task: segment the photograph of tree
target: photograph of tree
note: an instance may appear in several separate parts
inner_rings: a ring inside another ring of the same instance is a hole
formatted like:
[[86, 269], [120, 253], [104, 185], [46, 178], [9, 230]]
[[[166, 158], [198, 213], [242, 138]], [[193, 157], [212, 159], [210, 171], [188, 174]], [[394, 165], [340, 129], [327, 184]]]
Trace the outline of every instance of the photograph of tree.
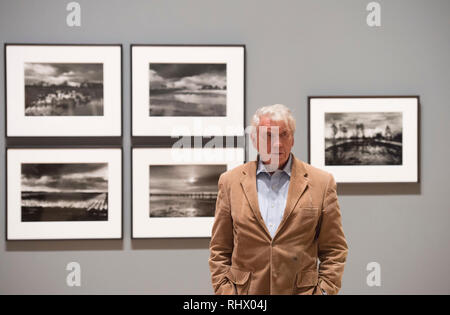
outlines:
[[325, 165], [402, 165], [402, 112], [349, 112], [333, 113], [327, 112], [325, 116]]

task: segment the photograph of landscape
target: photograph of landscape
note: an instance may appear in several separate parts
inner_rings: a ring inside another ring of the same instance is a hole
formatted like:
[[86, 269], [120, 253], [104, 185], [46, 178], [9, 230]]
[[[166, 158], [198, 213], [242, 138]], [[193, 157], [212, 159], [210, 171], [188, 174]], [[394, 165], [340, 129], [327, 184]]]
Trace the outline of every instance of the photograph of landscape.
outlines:
[[227, 87], [226, 64], [204, 64], [200, 63], [196, 64], [188, 63], [184, 64], [180, 63], [150, 63], [149, 68], [150, 83], [149, 96], [149, 116], [227, 116]]
[[218, 180], [221, 174], [226, 171], [227, 165], [150, 165], [149, 169], [150, 179], [150, 217], [214, 217], [218, 186], [217, 186]]
[[344, 112], [340, 113], [325, 113], [325, 165], [402, 165], [402, 129], [402, 112]]
[[108, 221], [108, 163], [21, 163], [21, 196], [22, 222], [51, 221]]
[[33, 63], [27, 62], [24, 64], [25, 72], [25, 116], [103, 116], [104, 112], [103, 95], [103, 63]]

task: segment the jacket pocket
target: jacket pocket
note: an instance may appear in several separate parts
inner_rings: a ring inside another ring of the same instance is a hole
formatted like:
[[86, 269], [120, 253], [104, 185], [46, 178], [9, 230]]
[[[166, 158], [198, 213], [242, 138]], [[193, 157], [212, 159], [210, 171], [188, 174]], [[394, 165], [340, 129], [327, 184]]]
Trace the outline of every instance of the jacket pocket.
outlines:
[[307, 271], [302, 271], [297, 273], [295, 281], [294, 292], [292, 293], [297, 294], [313, 294], [313, 293], [315, 289], [318, 284], [318, 271], [316, 270], [305, 270]]
[[241, 295], [247, 295], [249, 290], [251, 279], [251, 272], [249, 271], [243, 271], [236, 268], [232, 266], [228, 271], [225, 276], [233, 284], [234, 288], [234, 294]]

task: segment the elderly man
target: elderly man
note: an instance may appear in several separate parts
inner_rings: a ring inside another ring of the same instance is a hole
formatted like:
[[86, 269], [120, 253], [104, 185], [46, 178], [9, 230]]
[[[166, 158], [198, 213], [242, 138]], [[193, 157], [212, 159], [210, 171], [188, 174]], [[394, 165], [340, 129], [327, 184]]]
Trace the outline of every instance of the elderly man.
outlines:
[[329, 173], [314, 167], [296, 158], [291, 152], [294, 141], [295, 121], [289, 109], [283, 105], [278, 104], [259, 108], [252, 119], [252, 141], [258, 151], [258, 160], [246, 163], [222, 174], [219, 179], [219, 189], [211, 238], [209, 262], [214, 292], [220, 294], [337, 294], [340, 288], [348, 249], [342, 227], [340, 210], [338, 202], [334, 177]]

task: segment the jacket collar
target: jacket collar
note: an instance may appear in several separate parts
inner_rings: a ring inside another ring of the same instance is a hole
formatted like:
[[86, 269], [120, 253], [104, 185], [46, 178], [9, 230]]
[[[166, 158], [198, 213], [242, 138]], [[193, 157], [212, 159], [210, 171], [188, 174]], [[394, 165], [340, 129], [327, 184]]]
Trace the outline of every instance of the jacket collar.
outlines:
[[[282, 171], [288, 175], [289, 176], [291, 176], [292, 162], [292, 158], [293, 154], [291, 152], [285, 165], [281, 171]], [[260, 157], [259, 153], [257, 157], [258, 164], [256, 172], [256, 176], [257, 175], [262, 172], [268, 173], [266, 168], [265, 165], [260, 158]]]

